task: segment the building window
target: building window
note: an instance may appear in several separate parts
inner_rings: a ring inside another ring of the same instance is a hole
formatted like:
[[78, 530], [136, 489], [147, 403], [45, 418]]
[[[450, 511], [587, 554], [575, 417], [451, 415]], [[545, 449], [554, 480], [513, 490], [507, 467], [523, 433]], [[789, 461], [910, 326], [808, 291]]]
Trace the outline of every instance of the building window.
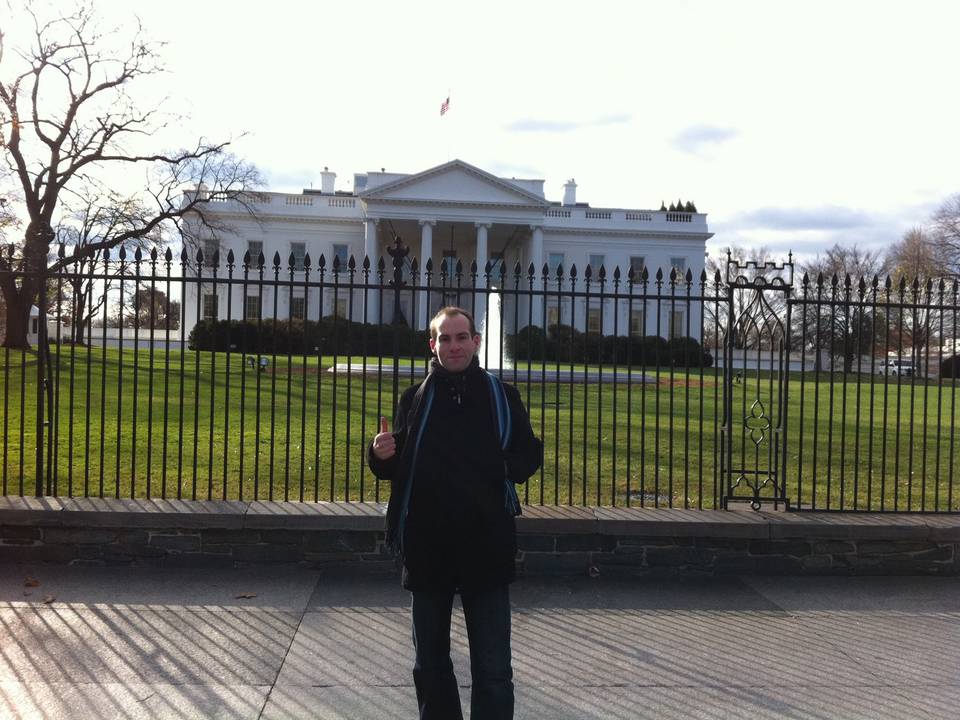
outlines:
[[39, 331], [38, 326], [38, 318], [31, 318], [31, 334], [37, 335]]
[[263, 241], [248, 241], [248, 250], [250, 258], [250, 267], [258, 267], [259, 260], [258, 259], [263, 252]]
[[347, 299], [343, 298], [337, 298], [335, 305], [335, 316], [342, 318], [346, 318], [348, 309], [348, 303]]
[[293, 257], [293, 270], [303, 270], [306, 251], [305, 243], [301, 242], [291, 242], [291, 253]]
[[443, 251], [442, 272], [445, 272], [448, 277], [453, 277], [456, 267], [457, 257], [455, 251]]
[[676, 271], [678, 280], [684, 277], [687, 269], [686, 258], [682, 257], [670, 257], [671, 268]]
[[346, 269], [348, 266], [349, 256], [348, 249], [348, 245], [344, 244], [333, 244], [333, 257], [334, 257], [339, 259], [340, 267]]
[[646, 317], [645, 312], [641, 309], [632, 309], [630, 313], [630, 336], [644, 336], [646, 333]]
[[548, 330], [552, 327], [560, 325], [560, 316], [559, 307], [556, 305], [549, 305], [546, 311], [547, 315], [546, 320], [546, 325]]
[[290, 299], [290, 318], [297, 320], [305, 320], [305, 310], [306, 308], [304, 296], [292, 296]]
[[244, 303], [244, 319], [259, 319], [261, 316], [261, 298], [259, 294], [255, 294], [251, 295], [246, 295]]
[[548, 257], [548, 265], [551, 278], [556, 277], [557, 268], [563, 266], [565, 261], [564, 253], [550, 253]]
[[629, 268], [633, 270], [634, 274], [634, 281], [636, 282], [640, 281], [645, 264], [645, 256], [630, 256], [629, 263]]
[[594, 277], [596, 277], [600, 269], [605, 264], [605, 256], [601, 254], [590, 254], [588, 260]]
[[204, 267], [213, 267], [213, 258], [219, 247], [219, 242], [215, 239], [205, 239], [202, 244], [203, 260]]
[[587, 313], [587, 332], [596, 333], [600, 334], [602, 330], [601, 325], [601, 312], [600, 308], [588, 308]]
[[669, 332], [668, 336], [670, 339], [674, 338], [683, 337], [685, 328], [684, 321], [685, 314], [683, 310], [671, 310], [669, 314]]
[[218, 298], [217, 294], [203, 294], [202, 313], [202, 318], [205, 320], [216, 320], [218, 316]]

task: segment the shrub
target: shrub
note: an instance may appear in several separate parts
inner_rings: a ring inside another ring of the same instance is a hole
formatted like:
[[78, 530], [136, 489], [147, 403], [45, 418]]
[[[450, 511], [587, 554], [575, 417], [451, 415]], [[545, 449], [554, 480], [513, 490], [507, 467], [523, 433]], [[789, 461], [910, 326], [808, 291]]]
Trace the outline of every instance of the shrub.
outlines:
[[389, 357], [395, 352], [402, 357], [425, 357], [429, 355], [427, 330], [419, 331], [400, 325], [369, 325], [332, 316], [328, 316], [319, 321], [285, 320], [204, 320], [196, 324], [189, 334], [188, 341], [190, 349], [244, 352], [252, 354], [305, 354], [371, 355], [382, 354]]
[[675, 337], [668, 341], [667, 346], [668, 353], [671, 363], [677, 367], [692, 367], [711, 366], [704, 363], [705, 355], [698, 341], [689, 337]]
[[956, 355], [945, 359], [941, 362], [940, 373], [941, 378], [948, 378], [955, 379], [960, 376], [960, 355]]
[[[306, 355], [374, 355], [422, 358], [429, 356], [428, 330], [416, 331], [404, 325], [374, 325], [328, 316], [319, 321], [283, 320], [204, 320], [197, 323], [188, 336], [190, 349], [241, 352], [249, 354]], [[584, 333], [568, 325], [553, 325], [546, 329], [530, 325], [505, 336], [505, 348], [508, 356], [519, 362], [601, 363], [626, 367], [698, 368], [713, 366], [713, 357], [695, 339], [687, 337], [668, 339], [658, 336], [604, 336], [597, 333]]]
[[692, 338], [676, 338], [670, 341], [658, 336], [602, 336], [596, 333], [583, 333], [569, 325], [552, 325], [545, 331], [538, 327], [528, 326], [505, 338], [507, 351], [512, 359], [523, 362], [597, 363], [653, 367], [711, 367], [713, 362], [712, 356], [702, 348], [699, 342]]

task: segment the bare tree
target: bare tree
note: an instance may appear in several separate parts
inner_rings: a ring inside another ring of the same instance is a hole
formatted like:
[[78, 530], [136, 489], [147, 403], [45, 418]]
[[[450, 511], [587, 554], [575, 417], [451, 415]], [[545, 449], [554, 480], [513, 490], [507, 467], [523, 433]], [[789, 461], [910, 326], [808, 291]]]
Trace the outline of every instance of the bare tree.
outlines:
[[805, 351], [811, 350], [816, 353], [815, 368], [821, 369], [821, 353], [825, 351], [833, 361], [842, 360], [844, 373], [852, 371], [856, 358], [869, 353], [878, 330], [875, 316], [868, 302], [882, 267], [880, 253], [853, 246], [847, 247], [837, 244], [801, 267], [802, 274], [796, 295], [801, 305], [793, 311], [793, 336], [802, 344]]
[[[908, 351], [916, 368], [922, 367], [923, 353], [932, 340], [933, 331], [937, 326], [939, 315], [935, 305], [942, 304], [942, 298], [938, 296], [939, 280], [949, 273], [949, 269], [955, 265], [955, 249], [938, 230], [929, 231], [916, 227], [907, 231], [900, 241], [891, 246], [886, 255], [886, 268], [890, 275], [892, 299], [912, 307], [896, 309], [890, 320], [891, 351], [896, 348]], [[940, 215], [946, 218], [945, 204], [934, 217]], [[934, 219], [934, 228], [938, 227]]]
[[20, 226], [19, 220], [13, 212], [13, 204], [9, 195], [7, 196], [0, 194], [0, 244], [6, 245], [9, 239], [9, 235]]
[[[20, 200], [19, 213], [27, 222], [18, 255], [0, 254], [0, 286], [6, 305], [7, 327], [5, 346], [26, 348], [29, 311], [39, 295], [62, 200], [81, 184], [105, 185], [110, 169], [138, 170], [147, 180], [134, 195], [139, 212], [129, 214], [115, 232], [72, 247], [71, 252], [57, 259], [54, 268], [88, 258], [105, 249], [144, 238], [171, 224], [178, 227], [185, 216], [195, 216], [198, 226], [216, 227], [216, 221], [204, 210], [209, 202], [232, 199], [249, 208], [247, 191], [261, 183], [256, 169], [228, 152], [229, 142], [211, 142], [201, 139], [189, 148], [163, 152], [146, 146], [166, 124], [157, 108], [143, 109], [132, 94], [139, 81], [162, 71], [160, 44], [146, 40], [141, 26], [126, 34], [128, 41], [123, 49], [115, 51], [112, 37], [125, 37], [121, 29], [101, 33], [94, 10], [84, 4], [71, 13], [43, 21], [28, 3], [24, 10], [34, 20], [34, 35], [29, 46], [18, 50], [10, 59], [4, 36], [0, 34], [0, 147]], [[25, 271], [19, 284], [12, 270]]]
[[955, 275], [960, 274], [960, 194], [956, 194], [945, 201], [932, 216], [931, 229], [931, 241], [940, 246], [941, 251], [949, 261], [949, 272]]
[[935, 232], [926, 230], [920, 227], [914, 227], [907, 231], [902, 238], [888, 249], [884, 259], [884, 268], [891, 276], [895, 284], [902, 278], [906, 278], [908, 283], [917, 278], [938, 278], [946, 273], [952, 261], [952, 253], [949, 245], [940, 242]]
[[180, 301], [170, 299], [163, 290], [146, 286], [141, 286], [130, 290], [130, 300], [126, 303], [124, 323], [129, 326], [145, 329], [170, 330], [179, 330], [180, 308]]
[[[775, 261], [769, 248], [762, 246], [753, 247], [748, 249], [737, 245], [731, 245], [707, 257], [705, 270], [709, 289], [713, 290], [718, 272], [722, 282], [726, 281], [728, 255], [741, 263], [754, 262], [760, 267]], [[714, 303], [708, 302], [704, 304], [706, 341], [712, 344], [716, 342], [717, 334], [723, 335], [729, 323], [728, 315], [730, 310], [726, 302]], [[730, 290], [733, 294], [733, 310], [735, 319], [741, 317], [756, 295], [756, 291], [749, 288], [737, 287]], [[751, 349], [762, 339], [758, 333], [739, 332], [733, 339], [734, 347]], [[784, 295], [770, 293], [764, 296], [769, 303], [774, 314], [782, 320], [785, 316], [786, 304]], [[738, 324], [737, 328], [747, 327]]]
[[[54, 267], [61, 270], [57, 287], [59, 314], [70, 329], [69, 339], [75, 343], [82, 343], [87, 335], [91, 321], [101, 310], [115, 283], [107, 279], [94, 280], [94, 274], [108, 275], [104, 252], [117, 244], [113, 239], [147, 223], [152, 211], [135, 196], [124, 196], [110, 189], [85, 184], [79, 191], [75, 190], [63, 204], [64, 213], [57, 229], [57, 238], [65, 253], [75, 258], [70, 265], [54, 262]], [[166, 238], [161, 231], [161, 225], [148, 235], [135, 236], [123, 244], [129, 249], [157, 247], [166, 244]], [[119, 269], [113, 268], [113, 274], [119, 274]], [[128, 267], [127, 272], [132, 274], [132, 267]]]

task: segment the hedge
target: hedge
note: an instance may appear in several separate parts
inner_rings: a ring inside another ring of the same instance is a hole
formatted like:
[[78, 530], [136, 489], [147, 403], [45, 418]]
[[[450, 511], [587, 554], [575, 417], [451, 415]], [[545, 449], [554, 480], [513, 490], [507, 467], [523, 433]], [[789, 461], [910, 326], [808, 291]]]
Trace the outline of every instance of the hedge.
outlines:
[[418, 331], [403, 325], [375, 325], [351, 321], [340, 317], [328, 316], [319, 321], [283, 320], [204, 320], [196, 324], [189, 334], [188, 341], [190, 349], [244, 352], [251, 354], [307, 354], [374, 355], [381, 353], [386, 356], [393, 355], [396, 341], [398, 354], [403, 357], [425, 357], [429, 355], [428, 330]]
[[713, 366], [713, 357], [695, 338], [679, 337], [668, 340], [659, 336], [602, 336], [598, 333], [582, 332], [566, 325], [551, 325], [547, 331], [535, 326], [527, 326], [514, 334], [505, 336], [508, 355], [516, 361], [545, 361], [581, 363], [600, 363], [611, 364], [615, 361], [620, 365], [698, 368]]
[[[414, 330], [404, 325], [372, 325], [329, 316], [319, 321], [281, 320], [203, 320], [195, 325], [188, 337], [189, 349], [243, 352], [250, 354], [302, 354], [377, 355], [392, 356], [395, 351], [402, 357], [424, 358], [429, 355], [427, 330]], [[598, 363], [653, 367], [657, 366], [693, 368], [713, 366], [713, 358], [695, 338], [681, 337], [667, 340], [659, 336], [602, 336], [596, 333], [585, 333], [565, 325], [553, 325], [545, 332], [541, 327], [529, 326], [505, 337], [505, 348], [509, 357], [518, 362], [553, 361], [579, 363]]]
[[941, 362], [940, 375], [943, 378], [947, 378], [954, 379], [960, 377], [960, 355], [956, 355], [945, 359]]

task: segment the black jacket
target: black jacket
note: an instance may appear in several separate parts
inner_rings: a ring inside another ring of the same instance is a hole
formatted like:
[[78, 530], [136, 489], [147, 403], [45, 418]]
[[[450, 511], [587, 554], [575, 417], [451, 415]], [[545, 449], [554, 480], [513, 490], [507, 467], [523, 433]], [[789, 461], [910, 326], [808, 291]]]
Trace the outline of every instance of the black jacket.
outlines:
[[[523, 483], [542, 465], [543, 444], [534, 436], [518, 391], [512, 386], [503, 384], [511, 419], [512, 430], [505, 450], [501, 449], [494, 401], [486, 374], [475, 360], [464, 373], [452, 374], [432, 362], [433, 399], [418, 449], [415, 436], [419, 428], [424, 396], [424, 382], [411, 387], [402, 394], [394, 420], [393, 432], [397, 443], [397, 454], [387, 461], [379, 461], [368, 447], [368, 465], [378, 478], [391, 480], [391, 497], [387, 513], [387, 542], [401, 553], [404, 568], [403, 583], [408, 590], [447, 590], [476, 591], [513, 581], [516, 538], [513, 514], [505, 504], [505, 477], [516, 483]], [[405, 518], [403, 501], [409, 491], [409, 501]], [[410, 470], [416, 453], [416, 471]]]

